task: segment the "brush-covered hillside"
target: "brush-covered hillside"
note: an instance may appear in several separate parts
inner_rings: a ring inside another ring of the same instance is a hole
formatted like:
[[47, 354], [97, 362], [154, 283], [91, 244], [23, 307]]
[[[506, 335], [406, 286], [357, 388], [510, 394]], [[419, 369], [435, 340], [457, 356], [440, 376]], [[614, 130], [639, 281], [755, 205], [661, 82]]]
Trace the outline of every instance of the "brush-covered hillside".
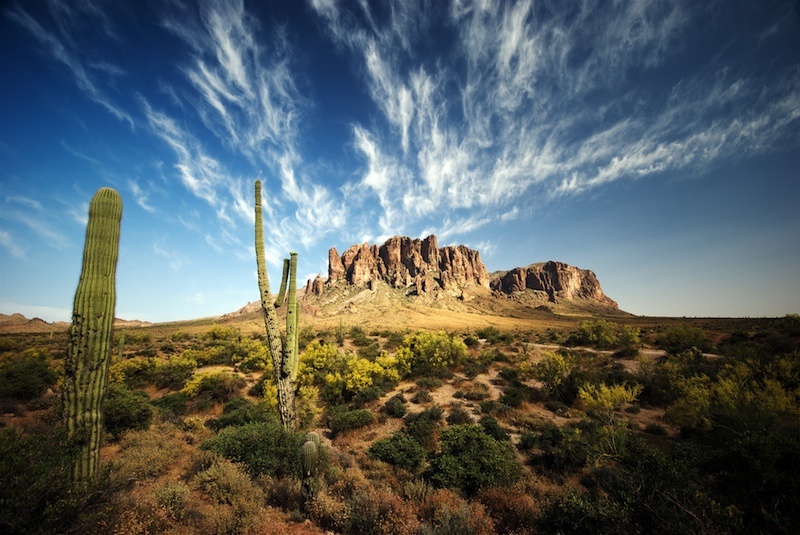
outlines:
[[[297, 386], [298, 430], [289, 432], [280, 425], [272, 367], [259, 318], [242, 314], [210, 320], [116, 328], [105, 403], [100, 475], [90, 483], [75, 489], [68, 476], [73, 450], [62, 436], [60, 406], [66, 334], [62, 329], [0, 333], [0, 498], [0, 530], [4, 533], [339, 533], [343, 534], [768, 533], [793, 533], [800, 522], [797, 483], [800, 479], [800, 323], [797, 316], [768, 320], [689, 320], [627, 317], [571, 317], [542, 312], [542, 318], [507, 318], [498, 327], [488, 315], [459, 326], [399, 327], [365, 327], [350, 314], [316, 323], [312, 315], [301, 316]], [[310, 431], [320, 437], [319, 453], [312, 468], [304, 464], [303, 446]]]

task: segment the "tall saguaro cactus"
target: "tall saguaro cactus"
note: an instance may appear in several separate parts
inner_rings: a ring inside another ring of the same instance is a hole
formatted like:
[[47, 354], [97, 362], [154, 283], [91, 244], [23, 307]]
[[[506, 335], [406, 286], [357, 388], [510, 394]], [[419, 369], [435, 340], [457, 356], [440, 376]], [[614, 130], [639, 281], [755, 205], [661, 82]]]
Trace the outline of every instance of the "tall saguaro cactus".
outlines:
[[73, 466], [73, 480], [86, 481], [93, 477], [98, 467], [102, 426], [102, 408], [105, 392], [109, 359], [112, 348], [112, 336], [116, 297], [116, 272], [122, 211], [122, 202], [118, 193], [110, 188], [100, 188], [90, 202], [81, 274], [74, 298], [72, 322], [68, 335], [68, 351], [65, 363], [65, 379], [63, 389], [64, 420], [68, 437], [78, 445], [79, 454]]
[[[289, 302], [287, 309], [287, 340], [284, 346], [279, 330], [275, 308], [276, 304], [271, 295], [265, 257], [261, 199], [261, 180], [255, 180], [255, 244], [260, 297], [267, 334], [267, 340], [273, 364], [278, 397], [278, 407], [282, 424], [285, 428], [295, 430], [297, 423], [294, 382], [297, 367], [296, 276], [296, 253], [291, 253], [290, 269]], [[293, 308], [295, 313], [288, 314]]]

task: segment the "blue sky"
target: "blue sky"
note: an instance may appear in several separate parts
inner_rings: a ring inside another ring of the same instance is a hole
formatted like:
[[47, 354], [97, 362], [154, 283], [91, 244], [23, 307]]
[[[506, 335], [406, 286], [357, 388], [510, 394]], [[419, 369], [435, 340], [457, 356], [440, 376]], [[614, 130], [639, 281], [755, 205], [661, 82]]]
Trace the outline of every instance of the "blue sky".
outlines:
[[800, 311], [800, 17], [795, 1], [493, 1], [489, 0], [202, 2], [172, 0], [144, 2], [34, 0], [3, 3], [0, 27], [0, 313], [19, 312], [49, 320], [68, 320], [79, 273], [88, 201], [100, 186], [116, 187], [125, 201], [117, 282], [118, 317], [165, 322], [227, 313], [257, 298], [253, 236], [253, 181], [264, 180], [265, 228], [273, 289], [277, 289], [280, 261], [290, 250], [299, 252], [299, 277], [327, 274], [327, 248], [381, 242], [393, 235], [438, 236], [441, 245], [462, 243], [479, 250], [490, 272], [553, 259], [595, 271], [606, 293], [634, 314], [680, 316], [777, 316]]

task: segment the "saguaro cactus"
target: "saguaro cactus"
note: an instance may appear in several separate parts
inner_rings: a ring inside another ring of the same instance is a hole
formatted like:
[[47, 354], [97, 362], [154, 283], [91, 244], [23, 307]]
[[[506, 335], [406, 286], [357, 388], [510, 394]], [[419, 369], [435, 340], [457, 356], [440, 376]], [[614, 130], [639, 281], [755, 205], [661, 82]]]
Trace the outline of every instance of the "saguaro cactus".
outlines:
[[[261, 200], [261, 180], [255, 180], [255, 244], [260, 297], [267, 334], [267, 340], [273, 364], [278, 397], [278, 408], [282, 424], [285, 428], [295, 430], [297, 423], [295, 400], [294, 379], [297, 367], [297, 355], [296, 288], [296, 253], [290, 253], [295, 268], [290, 267], [289, 304], [287, 312], [287, 339], [284, 347], [278, 326], [275, 305], [270, 291], [268, 274], [266, 269]], [[290, 319], [289, 311], [294, 307], [295, 312]]]
[[309, 502], [314, 496], [314, 487], [313, 482], [317, 471], [319, 455], [319, 443], [309, 439], [302, 445], [302, 472], [301, 494], [305, 503]]
[[122, 211], [122, 202], [118, 192], [109, 188], [100, 188], [90, 202], [81, 274], [74, 298], [72, 322], [68, 335], [68, 351], [65, 363], [65, 378], [63, 389], [64, 421], [69, 439], [79, 446], [79, 454], [73, 466], [73, 480], [86, 481], [93, 477], [98, 467], [102, 426], [102, 406], [104, 399], [108, 367], [112, 344], [112, 335], [116, 298], [116, 272]]

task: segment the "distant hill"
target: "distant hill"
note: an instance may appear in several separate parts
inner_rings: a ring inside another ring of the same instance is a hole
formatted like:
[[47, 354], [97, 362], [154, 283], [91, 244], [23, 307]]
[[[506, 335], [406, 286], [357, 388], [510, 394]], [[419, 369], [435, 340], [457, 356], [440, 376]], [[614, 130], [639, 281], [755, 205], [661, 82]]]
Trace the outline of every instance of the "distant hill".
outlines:
[[[8, 315], [0, 313], [0, 332], [22, 332], [43, 333], [52, 331], [58, 332], [69, 330], [70, 322], [55, 322], [49, 323], [39, 318], [34, 318], [30, 319], [19, 313]], [[152, 323], [135, 320], [127, 320], [116, 318], [114, 323], [115, 327], [139, 327], [152, 325]]]

